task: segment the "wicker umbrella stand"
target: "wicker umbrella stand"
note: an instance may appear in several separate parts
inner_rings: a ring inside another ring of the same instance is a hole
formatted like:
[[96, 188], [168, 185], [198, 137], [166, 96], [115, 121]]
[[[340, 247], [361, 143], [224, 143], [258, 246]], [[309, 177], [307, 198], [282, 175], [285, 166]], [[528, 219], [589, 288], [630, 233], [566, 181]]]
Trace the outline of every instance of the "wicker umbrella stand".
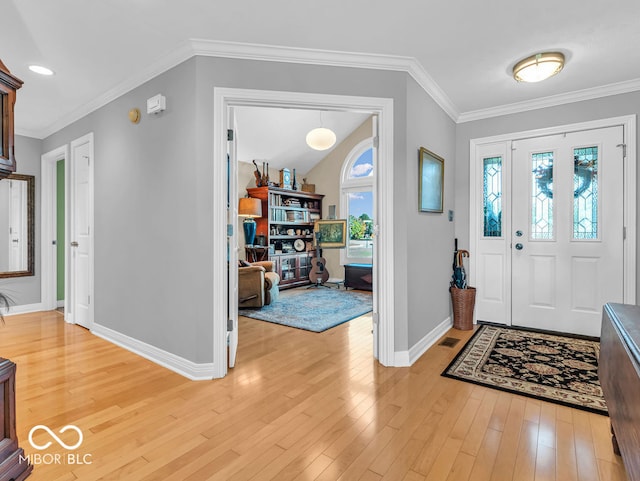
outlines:
[[469, 330], [473, 329], [473, 315], [475, 303], [476, 289], [472, 287], [469, 287], [462, 289], [452, 286], [450, 289], [453, 311], [453, 315], [454, 319], [453, 324], [453, 328], [461, 330]]

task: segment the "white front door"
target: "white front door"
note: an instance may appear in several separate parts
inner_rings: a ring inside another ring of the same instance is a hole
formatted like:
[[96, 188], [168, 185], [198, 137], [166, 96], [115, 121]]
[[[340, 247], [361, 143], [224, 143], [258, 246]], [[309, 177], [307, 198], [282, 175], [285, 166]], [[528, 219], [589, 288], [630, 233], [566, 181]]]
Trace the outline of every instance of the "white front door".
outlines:
[[93, 301], [92, 297], [93, 287], [93, 237], [93, 184], [92, 180], [93, 158], [93, 135], [89, 134], [71, 143], [71, 160], [70, 164], [71, 172], [71, 227], [69, 244], [70, 250], [70, 267], [69, 292], [66, 298], [70, 301], [65, 303], [66, 309], [70, 309], [70, 321], [90, 329], [93, 321]]
[[513, 142], [511, 253], [512, 259], [512, 324], [540, 329], [599, 336], [603, 303], [623, 301], [623, 178], [622, 126], [517, 141]]

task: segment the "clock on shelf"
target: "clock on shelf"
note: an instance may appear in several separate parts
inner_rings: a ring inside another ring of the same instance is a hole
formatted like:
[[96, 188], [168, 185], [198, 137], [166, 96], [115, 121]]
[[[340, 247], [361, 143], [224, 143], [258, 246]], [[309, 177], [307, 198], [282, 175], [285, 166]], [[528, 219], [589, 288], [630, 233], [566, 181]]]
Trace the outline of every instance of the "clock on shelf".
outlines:
[[296, 239], [294, 242], [293, 246], [294, 248], [297, 252], [301, 252], [306, 250], [306, 244], [304, 240], [300, 239]]
[[288, 168], [284, 168], [280, 170], [280, 187], [284, 189], [291, 189], [292, 185], [291, 180], [291, 173], [289, 169]]

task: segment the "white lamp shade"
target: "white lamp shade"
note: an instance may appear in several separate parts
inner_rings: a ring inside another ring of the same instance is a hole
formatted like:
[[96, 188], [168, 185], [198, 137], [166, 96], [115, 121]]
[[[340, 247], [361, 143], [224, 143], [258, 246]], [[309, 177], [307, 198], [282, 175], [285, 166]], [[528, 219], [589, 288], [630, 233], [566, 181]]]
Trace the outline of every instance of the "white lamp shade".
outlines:
[[542, 81], [560, 72], [564, 65], [564, 54], [557, 52], [550, 53], [540, 53], [525, 59], [517, 63], [513, 69], [513, 75], [516, 81], [531, 83]]
[[330, 148], [334, 145], [336, 141], [336, 137], [335, 133], [331, 130], [323, 127], [312, 129], [307, 135], [306, 140], [307, 144], [313, 149], [321, 151], [326, 150]]

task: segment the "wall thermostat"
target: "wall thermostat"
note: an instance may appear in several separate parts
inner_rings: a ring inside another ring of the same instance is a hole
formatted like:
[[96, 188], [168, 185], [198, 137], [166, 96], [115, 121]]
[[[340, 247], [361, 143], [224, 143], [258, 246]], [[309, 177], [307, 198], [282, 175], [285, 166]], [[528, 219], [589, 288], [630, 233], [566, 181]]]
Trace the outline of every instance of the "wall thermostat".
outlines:
[[166, 108], [166, 98], [160, 94], [159, 94], [152, 97], [147, 100], [147, 113], [152, 115], [152, 113], [156, 114], [165, 110]]

